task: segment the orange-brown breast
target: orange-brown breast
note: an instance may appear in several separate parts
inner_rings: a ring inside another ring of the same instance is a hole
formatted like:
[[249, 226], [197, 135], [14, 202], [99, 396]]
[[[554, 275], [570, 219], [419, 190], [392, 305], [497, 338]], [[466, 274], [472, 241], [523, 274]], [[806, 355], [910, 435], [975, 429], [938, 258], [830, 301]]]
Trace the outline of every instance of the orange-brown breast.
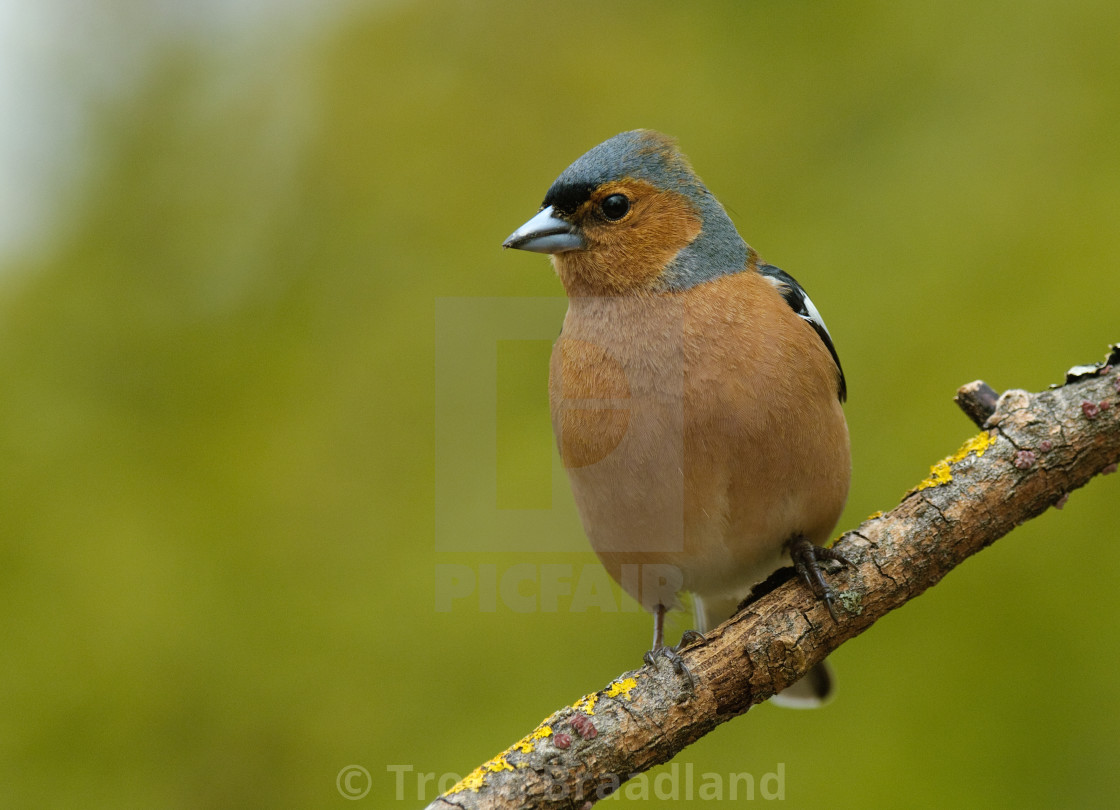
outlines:
[[838, 519], [847, 494], [850, 471], [847, 430], [837, 394], [837, 371], [828, 351], [809, 325], [797, 316], [764, 278], [750, 270], [719, 278], [678, 293], [641, 293], [612, 297], [573, 297], [551, 362], [550, 389], [553, 423], [585, 530], [608, 571], [648, 608], [656, 606], [648, 594], [634, 593], [639, 578], [622, 576], [623, 566], [664, 565], [679, 570], [681, 587], [706, 596], [742, 594], [781, 563], [783, 542], [795, 531], [823, 544]]

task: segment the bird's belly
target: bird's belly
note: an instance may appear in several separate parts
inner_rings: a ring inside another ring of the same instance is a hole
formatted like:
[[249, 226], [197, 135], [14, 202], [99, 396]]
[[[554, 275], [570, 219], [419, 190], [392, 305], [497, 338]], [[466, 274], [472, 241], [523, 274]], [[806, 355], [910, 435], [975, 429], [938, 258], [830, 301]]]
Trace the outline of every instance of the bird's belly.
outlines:
[[[631, 413], [630, 428], [614, 450], [593, 464], [568, 468], [573, 493], [588, 540], [611, 575], [635, 598], [651, 609], [659, 603], [672, 605], [665, 595], [640, 587], [652, 581], [674, 583], [676, 589], [707, 595], [746, 595], [750, 588], [782, 564], [784, 543], [794, 533], [822, 521], [814, 516], [821, 505], [812, 503], [806, 490], [798, 485], [773, 492], [761, 486], [764, 474], [751, 464], [728, 464], [725, 457], [714, 458], [692, 452], [692, 445], [660, 424], [657, 430], [645, 431], [639, 407]], [[830, 528], [838, 514], [838, 507], [823, 520]]]
[[846, 423], [834, 390], [782, 390], [785, 358], [777, 358], [771, 365], [737, 367], [734, 377], [707, 371], [707, 353], [693, 350], [681, 339], [680, 314], [670, 308], [658, 318], [642, 317], [641, 324], [661, 324], [663, 328], [619, 335], [612, 327], [632, 304], [618, 299], [593, 304], [600, 309], [581, 319], [570, 310], [562, 337], [555, 346], [549, 375], [553, 426], [586, 534], [609, 573], [648, 609], [666, 603], [665, 589], [687, 590], [705, 596], [731, 597], [742, 594], [782, 564], [784, 543], [796, 532], [819, 544], [826, 542], [845, 502], [850, 472]]

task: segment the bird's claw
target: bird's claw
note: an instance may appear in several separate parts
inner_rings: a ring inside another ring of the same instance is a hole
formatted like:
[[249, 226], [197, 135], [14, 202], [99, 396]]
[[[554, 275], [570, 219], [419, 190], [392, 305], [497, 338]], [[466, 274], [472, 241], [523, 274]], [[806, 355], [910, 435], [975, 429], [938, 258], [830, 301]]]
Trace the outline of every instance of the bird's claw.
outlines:
[[697, 641], [706, 641], [706, 636], [694, 630], [687, 630], [682, 634], [680, 642], [675, 647], [663, 646], [647, 651], [643, 656], [643, 661], [653, 668], [657, 668], [657, 659], [663, 658], [671, 663], [677, 675], [687, 675], [691, 683], [695, 686], [695, 679], [680, 654], [681, 649]]
[[788, 542], [789, 553], [798, 576], [814, 595], [823, 600], [833, 620], [839, 621], [834, 604], [834, 591], [825, 581], [820, 563], [827, 561], [836, 561], [847, 567], [856, 567], [853, 563], [842, 554], [834, 549], [817, 546], [802, 535], [797, 535]]
[[678, 645], [674, 649], [675, 651], [679, 651], [687, 645], [697, 642], [706, 641], [706, 637], [701, 633], [695, 630], [690, 629], [683, 632]]

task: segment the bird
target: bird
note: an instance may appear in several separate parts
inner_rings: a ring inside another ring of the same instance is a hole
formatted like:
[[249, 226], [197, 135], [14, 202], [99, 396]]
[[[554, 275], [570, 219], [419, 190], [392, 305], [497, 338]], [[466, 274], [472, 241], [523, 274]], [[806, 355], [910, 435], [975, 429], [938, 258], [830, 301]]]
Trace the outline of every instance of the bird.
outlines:
[[[803, 287], [789, 274], [763, 261], [741, 236], [722, 205], [699, 178], [673, 138], [651, 129], [634, 129], [607, 139], [574, 161], [552, 182], [537, 213], [506, 239], [502, 247], [548, 254], [567, 295], [568, 308], [549, 363], [549, 395], [552, 426], [584, 530], [605, 570], [655, 619], [651, 653], [675, 656], [679, 647], [733, 616], [755, 586], [779, 568], [793, 564], [804, 585], [825, 602], [834, 620], [833, 592], [822, 574], [825, 561], [850, 562], [826, 544], [845, 504], [851, 476], [849, 437], [843, 409], [848, 387], [830, 332]], [[795, 708], [821, 705], [832, 694], [832, 675], [824, 661], [774, 699]], [[680, 608], [682, 591], [692, 595], [695, 625], [673, 649], [664, 645], [665, 613]]]

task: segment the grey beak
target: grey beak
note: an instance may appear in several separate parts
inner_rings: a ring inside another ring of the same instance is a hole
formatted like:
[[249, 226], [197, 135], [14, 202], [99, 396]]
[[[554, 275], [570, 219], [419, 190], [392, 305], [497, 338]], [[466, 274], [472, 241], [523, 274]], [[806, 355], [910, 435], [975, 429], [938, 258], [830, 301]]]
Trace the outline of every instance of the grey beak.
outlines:
[[511, 248], [541, 253], [553, 254], [586, 248], [586, 241], [577, 227], [556, 215], [552, 206], [547, 206], [509, 236], [503, 243], [503, 248]]

